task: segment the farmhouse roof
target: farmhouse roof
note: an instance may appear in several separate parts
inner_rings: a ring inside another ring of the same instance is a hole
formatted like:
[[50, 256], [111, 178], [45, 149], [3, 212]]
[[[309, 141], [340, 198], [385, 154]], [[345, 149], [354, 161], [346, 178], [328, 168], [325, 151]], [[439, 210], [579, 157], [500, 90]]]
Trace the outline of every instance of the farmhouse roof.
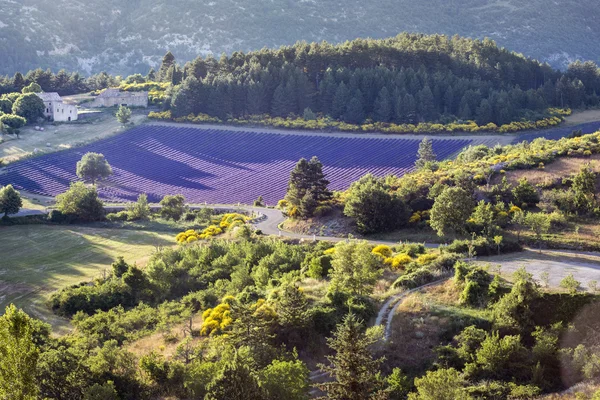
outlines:
[[36, 95], [42, 99], [44, 101], [62, 101], [61, 97], [60, 96], [57, 92], [44, 92], [42, 93], [36, 93]]

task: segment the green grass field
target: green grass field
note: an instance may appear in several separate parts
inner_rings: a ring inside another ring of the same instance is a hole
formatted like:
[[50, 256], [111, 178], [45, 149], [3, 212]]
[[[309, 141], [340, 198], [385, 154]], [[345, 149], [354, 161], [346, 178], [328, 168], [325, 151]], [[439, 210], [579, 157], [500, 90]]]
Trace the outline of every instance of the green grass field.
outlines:
[[53, 315], [46, 305], [46, 300], [51, 293], [66, 286], [92, 279], [110, 271], [110, 265], [118, 255], [123, 255], [128, 262], [136, 262], [142, 266], [157, 247], [171, 246], [175, 243], [173, 234], [136, 230], [67, 226], [25, 225], [23, 226], [0, 227], [0, 309], [0, 314], [8, 304], [13, 303], [30, 314], [51, 324], [57, 334], [65, 333], [69, 328], [69, 322]]

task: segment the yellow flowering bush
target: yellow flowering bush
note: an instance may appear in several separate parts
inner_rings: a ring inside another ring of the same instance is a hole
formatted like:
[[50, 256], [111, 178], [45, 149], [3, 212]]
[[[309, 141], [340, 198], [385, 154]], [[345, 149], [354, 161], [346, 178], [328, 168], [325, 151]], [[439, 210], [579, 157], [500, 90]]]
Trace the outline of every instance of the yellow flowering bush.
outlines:
[[374, 247], [372, 251], [372, 253], [380, 256], [385, 259], [386, 258], [388, 258], [392, 256], [392, 251], [390, 247], [386, 245], [379, 245], [375, 247]]
[[403, 269], [406, 265], [413, 261], [413, 260], [409, 255], [402, 253], [397, 255], [392, 258], [391, 259], [390, 267], [395, 270]]
[[421, 254], [417, 259], [417, 263], [421, 265], [425, 265], [429, 264], [438, 258], [438, 255], [436, 254]]
[[231, 307], [230, 304], [223, 302], [215, 307], [205, 310], [202, 315], [203, 321], [200, 331], [201, 336], [205, 336], [221, 334], [231, 324], [232, 320], [230, 314]]
[[245, 224], [250, 218], [246, 216], [238, 213], [228, 213], [223, 215], [220, 219], [212, 221], [212, 224], [207, 227], [203, 230], [199, 232], [194, 230], [187, 230], [176, 235], [176, 241], [179, 243], [192, 243], [196, 241], [210, 238], [221, 234], [236, 227]]

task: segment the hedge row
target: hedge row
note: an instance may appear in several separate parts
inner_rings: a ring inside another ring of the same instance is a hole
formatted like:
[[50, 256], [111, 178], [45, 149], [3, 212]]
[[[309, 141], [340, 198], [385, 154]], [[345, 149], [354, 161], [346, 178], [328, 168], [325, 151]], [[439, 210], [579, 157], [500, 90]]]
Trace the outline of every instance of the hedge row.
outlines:
[[559, 125], [563, 120], [563, 115], [570, 115], [570, 110], [552, 110], [548, 111], [553, 115], [536, 121], [516, 121], [509, 124], [498, 126], [492, 123], [480, 126], [475, 121], [457, 122], [445, 124], [436, 123], [400, 124], [374, 122], [357, 125], [332, 120], [328, 118], [320, 118], [309, 120], [301, 118], [285, 118], [277, 117], [273, 118], [266, 115], [250, 116], [244, 119], [238, 119], [234, 118], [223, 121], [221, 119], [204, 114], [191, 115], [180, 117], [173, 117], [171, 111], [155, 112], [150, 112], [148, 116], [153, 119], [179, 122], [200, 123], [220, 123], [225, 122], [236, 125], [255, 125], [289, 129], [318, 130], [330, 130], [346, 132], [377, 132], [407, 134], [442, 133], [451, 133], [460, 132], [464, 133], [493, 132], [503, 133], [550, 128]]

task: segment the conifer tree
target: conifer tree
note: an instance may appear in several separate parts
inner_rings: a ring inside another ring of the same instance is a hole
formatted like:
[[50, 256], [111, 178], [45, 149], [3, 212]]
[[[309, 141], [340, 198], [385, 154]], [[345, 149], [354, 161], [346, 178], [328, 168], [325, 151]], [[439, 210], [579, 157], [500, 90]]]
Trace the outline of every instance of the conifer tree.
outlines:
[[26, 82], [23, 76], [20, 72], [16, 72], [12, 80], [12, 84], [16, 90], [20, 92], [22, 89], [26, 84]]
[[480, 125], [484, 125], [493, 121], [493, 111], [491, 105], [487, 99], [483, 99], [480, 104], [476, 111], [477, 116], [476, 121]]
[[250, 369], [246, 366], [242, 364], [236, 355], [233, 361], [227, 365], [219, 375], [208, 385], [205, 400], [264, 400], [265, 396], [262, 390], [259, 386], [257, 380], [251, 373]]
[[288, 94], [286, 90], [286, 86], [282, 83], [283, 84], [278, 85], [273, 95], [273, 98], [271, 112], [272, 115], [278, 117], [285, 117], [292, 111], [290, 105], [290, 99], [288, 98]]
[[153, 69], [155, 68], [150, 68], [150, 69], [147, 75], [146, 76], [146, 80], [150, 82], [155, 81], [156, 79], [156, 71]]
[[175, 64], [175, 58], [173, 54], [169, 51], [163, 56], [163, 58], [157, 76], [158, 80], [163, 81], [167, 80], [168, 78], [168, 72], [171, 67]]
[[331, 194], [327, 188], [329, 181], [325, 179], [323, 171], [323, 166], [316, 156], [309, 161], [303, 158], [296, 165], [290, 176], [287, 193], [285, 198], [291, 206], [297, 210], [298, 214], [301, 218], [307, 218], [312, 216], [315, 209], [319, 203], [330, 198]]
[[355, 94], [352, 98], [348, 104], [345, 112], [342, 118], [344, 121], [353, 124], [359, 124], [363, 122], [365, 118], [365, 114], [361, 91], [357, 90]]
[[279, 319], [279, 323], [286, 332], [292, 332], [297, 330], [302, 331], [307, 327], [310, 317], [308, 313], [308, 301], [305, 294], [293, 284], [289, 284], [283, 287], [279, 300], [277, 303], [277, 315]]
[[383, 87], [379, 93], [374, 105], [374, 119], [379, 122], [389, 122], [391, 118], [392, 114], [392, 106], [389, 92], [387, 88]]
[[432, 92], [428, 85], [418, 93], [419, 105], [420, 116], [423, 120], [428, 121], [434, 121], [437, 117], [437, 111], [435, 106], [434, 97]]
[[379, 367], [383, 359], [374, 359], [369, 349], [377, 340], [365, 334], [363, 325], [354, 314], [349, 313], [337, 328], [332, 338], [328, 338], [328, 346], [334, 351], [334, 355], [328, 356], [329, 365], [320, 364], [319, 368], [331, 377], [333, 381], [315, 385], [326, 394], [322, 399], [339, 400], [347, 400], [388, 399], [378, 376]]
[[330, 116], [335, 119], [339, 119], [345, 112], [348, 104], [350, 100], [350, 93], [347, 87], [343, 81], [337, 87], [331, 108]]
[[419, 146], [418, 153], [417, 152], [418, 157], [414, 165], [418, 168], [424, 167], [427, 163], [436, 161], [436, 155], [433, 150], [432, 140], [426, 137], [424, 137]]

